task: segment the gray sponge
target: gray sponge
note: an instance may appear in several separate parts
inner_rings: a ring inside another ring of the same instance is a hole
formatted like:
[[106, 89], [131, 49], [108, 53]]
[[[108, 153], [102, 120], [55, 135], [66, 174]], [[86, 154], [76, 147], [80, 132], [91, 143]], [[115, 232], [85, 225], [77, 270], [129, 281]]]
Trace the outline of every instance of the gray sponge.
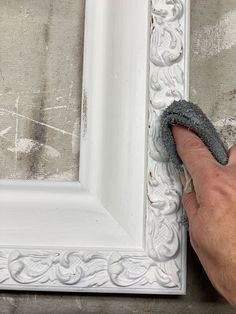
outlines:
[[220, 164], [225, 165], [228, 163], [228, 155], [227, 150], [224, 145], [212, 123], [203, 112], [197, 105], [183, 100], [179, 101], [175, 101], [162, 113], [161, 118], [161, 138], [166, 150], [169, 155], [171, 160], [175, 166], [177, 170], [183, 172], [184, 170], [182, 161], [178, 155], [176, 149], [175, 141], [172, 132], [171, 125], [179, 124], [188, 128], [198, 135], [207, 147], [214, 157]]

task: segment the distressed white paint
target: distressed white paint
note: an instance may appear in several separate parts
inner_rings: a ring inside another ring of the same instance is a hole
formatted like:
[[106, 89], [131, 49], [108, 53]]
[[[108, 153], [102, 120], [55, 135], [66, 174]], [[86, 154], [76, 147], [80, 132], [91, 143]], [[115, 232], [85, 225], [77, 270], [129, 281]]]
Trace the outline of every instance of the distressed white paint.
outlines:
[[[99, 0], [86, 0], [86, 21], [84, 87], [82, 117], [80, 183], [55, 183], [16, 181], [0, 181], [0, 188], [0, 288], [5, 289], [13, 289], [59, 291], [76, 291], [130, 293], [181, 294], [185, 293], [186, 276], [186, 236], [185, 229], [181, 222], [181, 185], [169, 163], [159, 139], [159, 121], [162, 110], [174, 99], [181, 97], [188, 97], [188, 57], [189, 1], [175, 0], [170, 2], [153, 0], [151, 7], [149, 1], [137, 0]], [[150, 26], [150, 14], [153, 20]]]

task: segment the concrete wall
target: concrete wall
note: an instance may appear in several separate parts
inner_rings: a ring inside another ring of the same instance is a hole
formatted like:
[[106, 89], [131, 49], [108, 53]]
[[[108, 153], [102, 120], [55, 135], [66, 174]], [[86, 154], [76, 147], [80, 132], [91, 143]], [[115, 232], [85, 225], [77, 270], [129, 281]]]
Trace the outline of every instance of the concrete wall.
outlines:
[[63, 180], [78, 180], [79, 156], [78, 142], [79, 142], [81, 85], [83, 54], [83, 34], [84, 12], [84, 1], [66, 0], [19, 0], [0, 0], [0, 7], [0, 127], [0, 153], [1, 178], [40, 179], [48, 180], [52, 179]]
[[192, 0], [191, 39], [191, 97], [192, 101], [197, 102], [212, 120], [227, 142], [229, 146], [236, 142], [236, 48], [236, 4], [235, 0]]
[[[65, 106], [69, 100], [77, 118], [80, 109], [73, 105], [80, 99], [80, 76], [77, 69], [81, 67], [81, 49], [79, 43], [82, 37], [82, 30], [77, 18], [81, 15], [81, 1], [73, 0], [62, 1], [12, 0], [8, 1], [0, 0], [1, 11], [0, 26], [0, 50], [1, 62], [5, 59], [5, 65], [1, 65], [1, 70], [0, 99], [9, 110], [16, 112], [17, 108], [17, 100], [20, 95], [18, 110], [26, 110], [30, 117], [40, 119], [49, 123], [58, 123], [54, 118], [59, 118], [59, 127], [73, 133], [73, 129], [75, 121], [70, 112], [64, 111], [60, 114], [56, 109], [52, 115], [41, 116], [40, 112], [35, 113], [35, 107], [44, 109], [51, 104]], [[223, 133], [229, 144], [236, 142], [235, 132], [236, 118], [236, 76], [236, 4], [235, 0], [192, 0], [192, 24], [191, 99], [201, 105], [203, 109], [217, 124], [219, 130], [225, 129]], [[39, 314], [108, 313], [133, 313], [137, 314], [158, 313], [228, 314], [236, 312], [215, 292], [208, 280], [195, 254], [189, 244], [188, 253], [188, 276], [187, 295], [182, 297], [136, 296], [29, 293], [0, 292], [0, 314], [25, 314], [30, 313]], [[16, 121], [15, 117], [9, 116], [3, 118], [0, 114], [1, 129], [12, 127], [4, 136], [9, 135], [14, 145]], [[22, 173], [4, 170], [4, 158], [10, 158], [6, 151], [1, 154], [1, 170], [2, 176], [16, 176], [21, 175], [31, 177], [31, 168]], [[53, 133], [44, 133], [43, 141], [58, 150], [61, 138], [58, 132]], [[37, 170], [32, 176], [52, 175], [50, 162], [44, 172], [40, 171], [42, 162], [38, 160]], [[19, 129], [31, 139], [39, 140], [37, 136], [40, 125], [33, 132], [26, 130], [19, 124]], [[64, 167], [65, 171], [71, 171], [67, 166], [70, 162], [76, 170], [76, 162], [66, 155], [63, 163], [57, 166]], [[10, 41], [4, 34], [4, 26], [8, 36], [14, 36], [11, 50]], [[64, 149], [69, 153], [72, 142], [68, 141]], [[73, 179], [74, 177], [58, 174], [63, 179]], [[13, 155], [11, 155], [13, 168], [15, 164]], [[25, 91], [30, 93], [19, 94], [18, 91]], [[2, 147], [7, 147], [5, 143], [2, 138]], [[63, 10], [59, 9], [58, 4], [63, 5]], [[62, 26], [57, 22], [62, 18]], [[59, 28], [59, 33], [55, 28], [56, 24]], [[39, 32], [34, 34], [36, 26]], [[26, 109], [21, 104], [27, 104]], [[66, 26], [66, 33], [62, 30]], [[8, 14], [11, 18], [8, 22]], [[24, 28], [26, 33], [22, 35]], [[21, 30], [17, 29], [20, 24]], [[39, 90], [43, 91], [35, 94]]]

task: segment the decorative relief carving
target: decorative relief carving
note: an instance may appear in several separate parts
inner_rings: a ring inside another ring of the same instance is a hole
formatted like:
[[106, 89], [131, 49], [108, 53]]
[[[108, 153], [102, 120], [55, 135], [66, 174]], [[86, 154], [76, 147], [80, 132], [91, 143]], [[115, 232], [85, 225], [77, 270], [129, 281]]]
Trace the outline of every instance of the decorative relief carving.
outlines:
[[53, 283], [51, 284], [74, 285], [79, 283], [83, 286], [88, 287], [101, 286], [105, 284], [109, 279], [107, 275], [107, 257], [103, 254], [86, 251], [66, 251], [62, 252], [52, 251], [39, 251], [31, 252], [27, 250], [23, 251], [16, 250], [11, 252], [8, 258], [8, 265], [11, 278], [17, 282], [23, 284], [31, 284], [35, 283], [42, 284]]
[[176, 285], [180, 285], [182, 280], [180, 272], [182, 268], [180, 256], [181, 248], [181, 210], [180, 206], [182, 189], [174, 169], [168, 160], [160, 138], [160, 116], [162, 112], [173, 100], [182, 98], [184, 91], [184, 62], [183, 58], [184, 44], [184, 23], [183, 19], [184, 5], [181, 0], [152, 0], [152, 7], [151, 34], [150, 60], [150, 94], [149, 123], [148, 186], [148, 202], [146, 232], [146, 247], [148, 255], [155, 260], [163, 263], [167, 266], [170, 261], [174, 262], [177, 269], [169, 267], [170, 277]]
[[111, 288], [116, 286], [126, 288], [130, 287], [157, 286], [166, 287], [170, 288], [175, 287], [179, 287], [178, 272], [179, 270], [175, 261], [171, 261], [160, 263], [142, 253], [137, 254], [137, 252], [128, 254], [115, 252], [106, 252], [72, 251], [53, 251], [7, 250], [1, 255], [0, 262], [0, 283], [6, 283], [11, 285], [15, 282], [24, 285], [32, 285], [52, 287], [65, 285], [70, 286], [76, 286], [79, 288], [91, 288], [102, 287]]
[[163, 109], [174, 100], [183, 97], [184, 82], [183, 44], [184, 8], [182, 0], [152, 0], [152, 10], [150, 60], [150, 94], [149, 117], [148, 163], [146, 223], [146, 252], [141, 253], [133, 252], [90, 251], [81, 249], [77, 251], [45, 250], [34, 251], [26, 249], [1, 249], [0, 254], [0, 284], [10, 286], [16, 283], [25, 286], [53, 288], [67, 285], [85, 289], [101, 287], [107, 290], [119, 287], [128, 288], [132, 287], [137, 292], [145, 286], [145, 289], [157, 289], [170, 288], [181, 289], [182, 280], [181, 271], [182, 267], [181, 262], [181, 212], [180, 207], [181, 187], [174, 170], [169, 162], [160, 140], [160, 115]]

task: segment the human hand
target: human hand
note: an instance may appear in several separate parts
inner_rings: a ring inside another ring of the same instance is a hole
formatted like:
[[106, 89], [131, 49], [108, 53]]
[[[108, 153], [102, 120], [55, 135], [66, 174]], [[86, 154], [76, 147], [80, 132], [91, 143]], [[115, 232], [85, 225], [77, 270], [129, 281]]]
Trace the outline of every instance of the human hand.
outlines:
[[176, 144], [177, 151], [184, 164], [191, 176], [193, 181], [194, 191], [183, 194], [183, 205], [189, 220], [189, 231], [191, 243], [212, 283], [215, 288], [236, 308], [236, 144], [230, 149], [228, 165], [224, 166], [220, 165], [214, 158], [199, 137], [184, 127], [179, 125], [174, 125], [172, 128]]

